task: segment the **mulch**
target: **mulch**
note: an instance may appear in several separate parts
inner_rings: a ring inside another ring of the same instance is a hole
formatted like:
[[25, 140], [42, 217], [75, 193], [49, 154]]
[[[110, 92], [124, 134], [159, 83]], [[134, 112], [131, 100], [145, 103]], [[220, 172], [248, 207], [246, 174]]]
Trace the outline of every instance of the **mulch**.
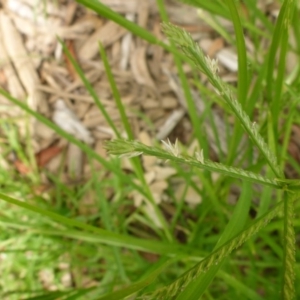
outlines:
[[[104, 157], [108, 157], [104, 147], [105, 141], [116, 136], [97, 107], [62, 49], [57, 37], [61, 38], [86, 75], [115, 125], [123, 132], [120, 116], [98, 51], [98, 41], [103, 44], [111, 65], [112, 71], [136, 139], [149, 145], [168, 138], [173, 142], [177, 138], [184, 144], [190, 144], [189, 151], [193, 152], [192, 126], [187, 113], [187, 108], [172, 55], [158, 46], [149, 44], [137, 37], [118, 25], [82, 7], [73, 1], [6, 0], [0, 10], [0, 85], [18, 99], [26, 101], [31, 109], [40, 113], [53, 121], [62, 128], [87, 144]], [[63, 170], [62, 180], [66, 183], [81, 182], [89, 178], [91, 172], [89, 163], [81, 150], [62, 139], [52, 130], [30, 117], [29, 123], [31, 139], [38, 167], [55, 174]], [[208, 25], [209, 15], [198, 11], [194, 8], [174, 1], [166, 1], [166, 7], [171, 22], [186, 29], [210, 57], [218, 59], [220, 68], [219, 75], [230, 84], [236, 85], [237, 77], [237, 57], [235, 49], [230, 45]], [[102, 2], [129, 20], [148, 30], [158, 38], [167, 42], [161, 30], [161, 20], [154, 0], [143, 1], [135, 0], [106, 0]], [[164, 198], [164, 192], [167, 187], [167, 180], [175, 173], [172, 168], [153, 158], [143, 158], [144, 170], [149, 184], [157, 196], [157, 202]], [[20, 140], [24, 140], [27, 134], [26, 125], [29, 118], [18, 108], [0, 96], [0, 111], [1, 119], [17, 124]], [[213, 118], [219, 133], [221, 149], [226, 154], [225, 125], [222, 114], [215, 104]], [[292, 139], [290, 145], [290, 153], [298, 160], [298, 139], [299, 128], [294, 126]], [[217, 147], [213, 132], [209, 123], [204, 123], [213, 156], [216, 160]], [[199, 116], [204, 112], [206, 104], [197, 90], [192, 87], [192, 92]], [[259, 1], [260, 9], [274, 19], [279, 11], [277, 6]], [[22, 174], [26, 175], [32, 169], [13, 155], [13, 165]], [[230, 22], [220, 19], [223, 29], [233, 37], [234, 29]], [[188, 77], [193, 79], [193, 73], [189, 65], [183, 65]], [[247, 47], [250, 56], [254, 47], [246, 36]], [[45, 177], [44, 187], [51, 187], [50, 181]], [[134, 202], [139, 205], [142, 200], [137, 197]], [[124, 162], [125, 168], [130, 168], [129, 164]], [[248, 11], [241, 10], [246, 16]]]

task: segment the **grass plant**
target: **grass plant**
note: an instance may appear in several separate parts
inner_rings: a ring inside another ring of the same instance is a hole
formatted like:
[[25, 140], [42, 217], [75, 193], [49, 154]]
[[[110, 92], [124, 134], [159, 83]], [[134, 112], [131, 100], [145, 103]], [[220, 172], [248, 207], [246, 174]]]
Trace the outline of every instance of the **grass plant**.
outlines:
[[[287, 161], [299, 175], [300, 169], [287, 152], [293, 123], [299, 125], [299, 58], [292, 74], [285, 74], [287, 54], [291, 51], [299, 55], [300, 44], [290, 45], [290, 36], [299, 34], [299, 8], [294, 0], [283, 0], [276, 23], [272, 24], [267, 17], [260, 13], [255, 0], [245, 4], [249, 17], [244, 16], [235, 0], [213, 1], [185, 0], [180, 1], [199, 8], [223, 35], [218, 16], [232, 21], [235, 34], [226, 40], [236, 47], [238, 58], [238, 82], [236, 87], [227, 85], [218, 74], [218, 62], [207, 57], [186, 31], [169, 23], [163, 0], [156, 1], [163, 23], [162, 28], [169, 40], [169, 44], [159, 40], [145, 29], [128, 20], [96, 0], [76, 0], [81, 4], [102, 16], [119, 24], [146, 42], [155, 44], [172, 53], [187, 103], [187, 109], [193, 128], [193, 138], [198, 142], [198, 150], [192, 155], [187, 154], [187, 145], [165, 141], [148, 146], [136, 141], [131, 128], [104, 49], [100, 43], [99, 50], [122, 122], [122, 131], [116, 127], [79, 65], [60, 41], [68, 58], [117, 137], [105, 145], [112, 157], [108, 160], [5, 91], [0, 89], [0, 94], [22, 109], [26, 115], [34, 118], [48, 126], [67, 141], [76, 145], [86, 154], [91, 166], [92, 174], [89, 180], [75, 188], [66, 186], [59, 177], [48, 174], [54, 185], [52, 193], [39, 194], [33, 186], [39, 182], [36, 166], [32, 166], [34, 174], [22, 176], [6, 165], [7, 154], [13, 150], [29, 167], [33, 161], [28, 139], [25, 154], [11, 122], [5, 120], [0, 123], [6, 141], [1, 148], [0, 194], [1, 226], [0, 247], [1, 299], [162, 299], [169, 300], [228, 299], [299, 299], [300, 287], [294, 283], [300, 280], [299, 247], [299, 204], [300, 181], [285, 178], [284, 172]], [[190, 84], [198, 78], [187, 78], [182, 66], [189, 63], [195, 73], [204, 73], [213, 88], [209, 88], [198, 81], [196, 85], [206, 102], [206, 115], [218, 140], [218, 129], [213, 120], [213, 104], [222, 109], [228, 135], [226, 155], [219, 145], [218, 162], [212, 161], [209, 155], [210, 143], [203, 129], [203, 119], [197, 115]], [[172, 209], [171, 217], [167, 215], [163, 204], [158, 205], [145, 179], [140, 155], [154, 156], [177, 169], [174, 178], [181, 178], [185, 183], [185, 189], [181, 195], [176, 195], [174, 186], [170, 183], [167, 193]], [[153, 220], [142, 206], [132, 211], [129, 194], [133, 191], [139, 193], [154, 212], [157, 220]], [[80, 199], [90, 192], [94, 198], [93, 214], [83, 215], [78, 212]], [[203, 201], [192, 209], [184, 200], [190, 185]], [[120, 161], [125, 157], [129, 158], [133, 170], [130, 175], [123, 172]], [[253, 55], [248, 55], [245, 44], [245, 31], [256, 48]], [[232, 204], [227, 200], [234, 186], [239, 188], [238, 199]], [[99, 162], [112, 176], [106, 177], [92, 166]], [[264, 50], [258, 41], [262, 38], [269, 39], [269, 48]], [[114, 190], [113, 199], [107, 197], [106, 190]], [[232, 128], [228, 120], [233, 116], [236, 124]], [[47, 289], [43, 285], [42, 276], [47, 278]], [[258, 22], [264, 25], [264, 29], [254, 26]], [[69, 280], [68, 289], [61, 283]], [[266, 59], [261, 63], [262, 51]], [[57, 291], [51, 291], [51, 285], [56, 287]], [[185, 236], [182, 241], [178, 232]], [[213, 174], [218, 174], [217, 179], [213, 179]]]

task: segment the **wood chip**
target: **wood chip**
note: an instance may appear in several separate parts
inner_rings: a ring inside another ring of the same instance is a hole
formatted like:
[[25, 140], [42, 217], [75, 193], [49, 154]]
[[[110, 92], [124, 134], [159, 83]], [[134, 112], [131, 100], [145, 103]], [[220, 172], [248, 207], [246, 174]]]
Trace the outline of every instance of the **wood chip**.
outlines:
[[62, 151], [62, 148], [56, 145], [53, 145], [43, 149], [37, 153], [36, 154], [35, 156], [37, 165], [39, 167], [43, 167], [49, 163], [49, 161], [50, 161]]
[[[120, 67], [122, 70], [126, 70], [128, 67], [130, 56], [130, 54], [132, 43], [133, 38], [132, 33], [128, 32], [122, 39], [121, 44], [121, 49], [122, 55], [121, 53]], [[128, 13], [127, 15], [126, 13], [126, 19], [130, 21], [134, 21], [135, 17], [136, 16], [132, 13]]]
[[83, 153], [82, 151], [78, 146], [71, 143], [72, 144], [69, 144], [67, 155], [68, 161], [68, 169], [69, 177], [73, 180], [80, 180], [82, 176], [83, 172]]
[[176, 108], [177, 105], [178, 107], [178, 102], [174, 97], [166, 96], [164, 98], [163, 96], [161, 103], [163, 108], [166, 109], [172, 109]]
[[220, 63], [222, 64], [232, 72], [237, 72], [238, 68], [237, 58], [237, 54], [232, 50], [228, 48], [224, 48], [218, 52], [216, 56]]
[[[3, 37], [2, 28], [0, 25], [0, 58], [1, 66], [0, 66], [3, 70], [7, 81], [7, 87], [13, 97], [22, 100], [25, 98], [25, 92], [22, 85], [21, 84], [15, 70], [12, 65], [10, 59], [3, 42]], [[19, 112], [19, 109], [16, 110]]]
[[73, 135], [77, 138], [87, 143], [88, 144], [92, 144], [94, 141], [90, 133], [83, 125], [79, 120], [77, 116], [70, 110], [64, 102], [63, 100], [59, 99], [55, 104], [55, 110], [52, 118], [54, 122], [64, 130], [69, 133]]
[[144, 100], [141, 104], [142, 108], [146, 110], [151, 109], [157, 108], [160, 107], [160, 106], [157, 100], [156, 99], [150, 98], [149, 97], [145, 99]]
[[[186, 196], [185, 194], [184, 201], [187, 203], [192, 207], [194, 207], [202, 202], [202, 200], [201, 195], [190, 186], [187, 189]], [[186, 183], [182, 183], [177, 187], [176, 194], [177, 194], [179, 198], [183, 193], [186, 187]]]
[[183, 109], [178, 109], [174, 111], [173, 111], [162, 126], [161, 127], [156, 135], [156, 138], [159, 140], [165, 139], [173, 130], [183, 117], [185, 114], [185, 110]]
[[94, 103], [94, 101], [92, 97], [87, 95], [81, 95], [64, 92], [57, 88], [52, 88], [48, 86], [42, 85], [38, 85], [36, 88], [39, 90], [49, 93], [53, 94], [60, 97], [71, 99], [79, 101], [82, 101], [90, 103]]
[[49, 111], [45, 96], [41, 91], [36, 90], [36, 85], [40, 84], [38, 75], [26, 50], [22, 41], [22, 39], [19, 33], [16, 29], [8, 16], [2, 11], [0, 14], [0, 23], [2, 28], [3, 38], [6, 50], [10, 57], [12, 61], [20, 79], [28, 94], [28, 104], [35, 112], [38, 107], [40, 111], [45, 114], [48, 114]]
[[177, 173], [176, 169], [172, 168], [173, 167], [163, 166], [163, 167], [156, 165], [153, 169], [155, 172], [155, 176], [156, 180], [161, 181], [161, 180], [165, 180], [174, 175]]
[[78, 58], [84, 61], [85, 60], [89, 60], [93, 58], [98, 52], [99, 54], [99, 42], [101, 42], [104, 47], [106, 47], [110, 45], [119, 39], [124, 35], [125, 35], [126, 31], [125, 29], [112, 21], [108, 21], [106, 24], [98, 28], [85, 42], [81, 47], [78, 52]]
[[150, 189], [152, 193], [154, 200], [157, 204], [160, 204], [162, 200], [162, 196], [163, 192], [167, 189], [168, 185], [166, 181], [162, 180], [164, 181], [156, 181], [150, 185]]
[[[152, 169], [157, 161], [157, 158], [153, 156], [144, 156], [146, 155], [142, 156], [143, 165], [146, 171], [154, 170]], [[145, 145], [152, 146], [152, 143], [150, 135], [145, 131], [141, 131], [138, 136], [138, 140], [145, 144]]]
[[125, 0], [127, 1], [119, 0], [102, 0], [101, 2], [112, 9], [116, 12], [125, 14], [128, 13], [136, 12], [138, 8], [138, 6], [140, 2], [139, 0]]
[[207, 52], [207, 55], [211, 57], [214, 57], [218, 51], [222, 50], [224, 47], [224, 39], [222, 38], [215, 38], [217, 39], [213, 40]]
[[136, 81], [138, 83], [142, 85], [145, 85], [154, 89], [152, 90], [156, 90], [155, 84], [149, 72], [146, 60], [146, 47], [142, 46], [133, 51], [130, 62], [133, 74]]
[[[64, 59], [62, 48], [56, 39], [56, 34], [69, 43], [68, 47], [73, 53], [100, 100], [119, 130], [124, 130], [101, 59], [98, 53], [98, 41], [103, 42], [119, 92], [135, 137], [147, 145], [153, 145], [153, 140], [180, 137], [183, 142], [188, 140], [193, 130], [187, 112], [185, 97], [176, 73], [173, 55], [156, 45], [150, 45], [118, 25], [80, 6], [75, 1], [59, 1], [54, 6], [52, 0], [45, 6], [46, 14], [40, 12], [42, 1], [37, 4], [35, 0], [5, 0], [3, 6], [5, 12], [10, 11], [7, 15], [2, 12], [0, 23], [5, 25], [2, 36], [9, 57], [5, 57], [0, 45], [0, 61], [5, 61], [0, 72], [0, 84], [18, 98], [24, 99], [27, 93], [31, 97], [33, 84], [38, 93], [44, 95], [50, 108], [54, 108], [53, 120], [62, 128], [87, 143], [98, 153], [106, 158], [106, 152], [103, 148], [103, 142], [116, 136], [97, 107], [77, 74]], [[236, 59], [225, 53], [223, 38], [217, 38], [214, 32], [204, 21], [199, 19], [195, 8], [170, 0], [166, 6], [171, 21], [188, 30], [196, 41], [204, 45], [205, 53], [212, 57], [220, 55], [222, 80], [236, 82]], [[155, 0], [140, 1], [136, 0], [104, 0], [100, 2], [125, 16], [130, 21], [138, 24], [154, 34], [159, 40], [165, 40], [161, 30], [160, 18]], [[76, 178], [90, 178], [92, 170], [91, 166], [83, 160], [82, 152], [70, 145], [65, 161], [61, 152], [48, 163], [47, 168], [55, 173], [60, 169], [66, 171], [61, 174], [62, 181], [70, 183], [70, 174]], [[157, 203], [161, 203], [167, 196], [165, 189], [173, 179], [174, 169], [163, 165], [156, 157], [142, 156], [142, 161], [147, 181], [152, 190]], [[37, 135], [32, 140], [35, 150], [51, 147], [58, 134], [41, 124], [35, 127]], [[223, 117], [213, 108], [212, 117], [217, 129], [222, 151], [226, 153], [226, 132]], [[143, 196], [137, 193], [132, 196], [136, 205], [160, 226], [152, 207], [144, 203]], [[219, 152], [211, 124], [205, 119], [204, 126], [212, 151]], [[195, 89], [191, 91], [199, 115], [205, 111], [206, 105]], [[37, 101], [29, 103], [33, 109], [50, 117], [52, 112], [43, 109], [40, 99], [33, 98]], [[9, 103], [0, 97], [0, 112], [5, 118], [13, 110], [8, 107]], [[35, 75], [27, 71], [26, 78], [34, 83], [26, 84], [25, 74], [19, 73], [23, 62], [29, 64]], [[193, 69], [187, 64], [182, 64], [189, 81], [193, 79]], [[122, 167], [128, 172], [134, 171], [128, 159], [122, 159]], [[192, 190], [188, 190], [187, 201], [192, 202], [198, 195]], [[7, 19], [17, 33], [16, 38], [9, 33], [11, 29], [6, 26]], [[231, 22], [219, 20], [231, 33], [233, 29]], [[94, 205], [92, 193], [82, 205]], [[83, 214], [94, 213], [89, 207], [79, 212]], [[12, 56], [26, 58], [30, 63], [24, 60], [14, 61]], [[13, 36], [12, 46], [7, 46], [5, 41]], [[263, 4], [264, 11], [275, 12], [267, 5]], [[246, 38], [247, 48], [250, 52], [253, 46]], [[63, 110], [54, 104], [63, 101]], [[67, 141], [60, 139], [58, 144], [66, 146]], [[101, 169], [101, 165], [95, 162], [92, 168]], [[202, 77], [204, 85], [207, 78]], [[229, 48], [230, 54], [235, 52]], [[18, 124], [21, 129], [26, 127]], [[293, 68], [292, 62], [288, 67]]]

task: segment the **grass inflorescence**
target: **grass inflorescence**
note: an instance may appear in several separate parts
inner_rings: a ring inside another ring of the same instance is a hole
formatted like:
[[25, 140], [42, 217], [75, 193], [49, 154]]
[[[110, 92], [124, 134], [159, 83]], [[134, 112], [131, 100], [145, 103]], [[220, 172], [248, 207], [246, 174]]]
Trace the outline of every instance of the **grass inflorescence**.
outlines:
[[[63, 183], [61, 174], [46, 174], [55, 186], [51, 192], [42, 194], [34, 190], [41, 180], [30, 149], [30, 131], [26, 141], [31, 159], [27, 159], [10, 119], [1, 123], [1, 130], [7, 142], [2, 148], [1, 165], [11, 151], [17, 153], [23, 164], [34, 170], [30, 176], [22, 176], [6, 166], [1, 169], [0, 180], [2, 189], [0, 197], [2, 235], [0, 240], [2, 252], [0, 259], [2, 298], [15, 299], [30, 297], [44, 299], [175, 299], [179, 300], [210, 299], [294, 299], [300, 298], [300, 288], [294, 283], [300, 280], [297, 233], [300, 223], [295, 217], [299, 210], [300, 181], [285, 178], [287, 162], [299, 173], [299, 168], [288, 152], [288, 145], [293, 125], [297, 125], [300, 121], [297, 115], [299, 76], [299, 41], [292, 43], [289, 37], [299, 32], [298, 8], [295, 1], [284, 0], [274, 24], [262, 13], [253, 1], [239, 6], [236, 1], [181, 1], [198, 8], [199, 16], [213, 26], [214, 30], [236, 49], [238, 56], [237, 86], [230, 85], [223, 80], [218, 61], [209, 57], [186, 30], [170, 24], [163, 0], [156, 1], [162, 21], [162, 30], [170, 42], [163, 42], [146, 29], [130, 21], [99, 1], [78, 0], [78, 2], [101, 16], [117, 23], [139, 38], [172, 54], [186, 103], [186, 110], [193, 128], [190, 144], [195, 140], [198, 147], [191, 153], [187, 144], [167, 141], [153, 141], [153, 146], [146, 145], [137, 140], [132, 129], [104, 47], [99, 43], [99, 51], [121, 121], [121, 129], [116, 125], [82, 70], [65, 45], [60, 41], [66, 55], [116, 137], [104, 145], [111, 157], [107, 159], [4, 90], [0, 90], [0, 94], [22, 109], [27, 116], [34, 117], [70, 143], [74, 144], [86, 155], [91, 167], [91, 177], [74, 188]], [[175, 170], [164, 193], [168, 201], [158, 201], [145, 173], [142, 156], [155, 156], [160, 167], [171, 167]], [[90, 193], [93, 199], [93, 209], [90, 215], [80, 215], [80, 199]], [[205, 118], [211, 125], [218, 145], [216, 153], [210, 154], [211, 145], [203, 126]], [[202, 94], [206, 107], [203, 116], [198, 115], [193, 96], [195, 85]], [[286, 75], [286, 60], [289, 53], [297, 54], [297, 62], [291, 76]], [[222, 112], [225, 128], [217, 128], [213, 116], [215, 106]], [[234, 36], [224, 32], [219, 16], [233, 22]], [[56, 291], [44, 288], [38, 276], [50, 276]], [[226, 149], [221, 149], [218, 130], [226, 131]], [[194, 199], [201, 201], [191, 206], [185, 201], [192, 189]], [[133, 208], [131, 195], [139, 195], [142, 205]], [[251, 54], [247, 52], [245, 34], [252, 43], [254, 49]], [[73, 276], [68, 288], [61, 283], [68, 274]], [[184, 63], [192, 69], [193, 79], [184, 72]], [[130, 172], [123, 169], [121, 163], [125, 159], [129, 160]], [[183, 182], [184, 188], [179, 193], [176, 184]], [[204, 84], [199, 80], [200, 74], [209, 81]], [[261, 39], [270, 46], [262, 50]], [[100, 171], [93, 166], [97, 163], [103, 167]], [[266, 59], [262, 62], [262, 51]]]

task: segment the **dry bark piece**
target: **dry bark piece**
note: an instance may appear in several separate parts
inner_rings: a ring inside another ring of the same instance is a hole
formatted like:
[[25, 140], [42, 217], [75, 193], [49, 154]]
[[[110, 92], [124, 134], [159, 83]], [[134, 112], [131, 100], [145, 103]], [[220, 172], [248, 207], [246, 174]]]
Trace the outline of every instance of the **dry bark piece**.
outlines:
[[4, 13], [0, 11], [0, 23], [2, 28], [3, 38], [6, 50], [12, 61], [20, 79], [28, 94], [28, 104], [35, 112], [38, 108], [42, 113], [47, 114], [48, 112], [48, 107], [47, 103], [45, 99], [45, 95], [40, 91], [36, 90], [36, 85], [40, 84], [38, 75], [26, 50], [23, 44], [22, 39], [19, 33], [16, 29], [8, 16]]
[[178, 102], [174, 97], [168, 96], [166, 96], [162, 98], [161, 104], [164, 109], [173, 109], [177, 107], [178, 106]]
[[[42, 76], [45, 81], [46, 81], [49, 86], [48, 88], [47, 86], [47, 89], [51, 89], [53, 88], [55, 90], [60, 90], [64, 88], [60, 85], [60, 83], [53, 77], [55, 76], [53, 76], [47, 72], [42, 71]], [[44, 91], [38, 87], [40, 86], [37, 86], [37, 90], [38, 89], [42, 91]], [[47, 90], [46, 91], [47, 93]]]
[[155, 203], [160, 204], [162, 200], [162, 196], [163, 192], [167, 189], [168, 185], [166, 181], [162, 180], [163, 181], [156, 181], [149, 186], [150, 189], [152, 193]]
[[[194, 207], [202, 202], [202, 200], [201, 195], [190, 186], [187, 189], [184, 199], [184, 201], [190, 205], [190, 206]], [[186, 183], [182, 183], [177, 187], [176, 194], [177, 194], [179, 198], [183, 193], [186, 187]]]
[[150, 97], [146, 98], [144, 101], [143, 100], [141, 104], [142, 108], [146, 110], [151, 109], [158, 108], [160, 106], [157, 100], [152, 98], [148, 98]]
[[[64, 52], [64, 58], [66, 63], [67, 69], [68, 70], [71, 77], [74, 80], [78, 79], [79, 76], [75, 68], [66, 54]], [[75, 60], [76, 61], [78, 60], [77, 57], [75, 50], [73, 41], [71, 40], [67, 40], [65, 43], [66, 48], [67, 48], [72, 56]]]
[[69, 144], [67, 155], [68, 161], [68, 169], [69, 177], [73, 179], [71, 180], [77, 180], [81, 179], [83, 171], [83, 153], [81, 149], [78, 146], [71, 143], [72, 144]]
[[110, 58], [111, 62], [110, 65], [113, 67], [116, 63], [116, 62], [120, 63], [119, 62], [121, 55], [121, 43], [119, 39], [117, 42], [116, 40], [116, 42], [112, 44], [110, 54], [111, 60]]
[[78, 4], [75, 2], [70, 2], [67, 4], [66, 13], [65, 20], [64, 20], [67, 25], [71, 24], [75, 16], [77, 8], [78, 8]]
[[[57, 146], [51, 146], [36, 153], [35, 156], [36, 163], [38, 167], [43, 167], [56, 156], [62, 151], [62, 148]], [[16, 169], [20, 174], [25, 175], [31, 172], [32, 168], [19, 159], [13, 160], [13, 164]]]
[[90, 133], [83, 125], [77, 117], [67, 106], [63, 100], [59, 99], [55, 104], [55, 110], [53, 116], [53, 121], [60, 127], [67, 132], [73, 135], [77, 138], [87, 143], [88, 144], [92, 144], [94, 141]]
[[58, 145], [53, 145], [40, 151], [35, 155], [36, 161], [38, 167], [43, 167], [56, 156], [62, 151], [62, 147], [56, 146]]
[[[143, 165], [146, 171], [148, 171], [152, 170], [157, 160], [157, 158], [153, 156], [148, 156], [142, 155]], [[152, 143], [150, 135], [145, 131], [143, 131], [139, 133], [138, 140], [142, 142], [144, 144], [148, 146], [152, 146]]]
[[158, 166], [154, 166], [153, 170], [155, 171], [156, 176], [156, 180], [165, 180], [172, 176], [176, 174], [177, 172], [174, 168], [166, 166], [163, 166], [163, 167], [156, 165]]
[[[138, 6], [137, 17], [137, 24], [141, 27], [145, 28], [147, 25], [148, 20], [149, 16], [149, 5], [148, 1], [140, 1]], [[141, 40], [138, 41], [142, 42]]]
[[161, 80], [162, 75], [161, 72], [161, 62], [163, 58], [163, 50], [161, 47], [154, 45], [151, 46], [151, 51], [152, 59], [148, 61], [149, 71], [153, 77], [153, 78], [157, 80]]
[[170, 22], [182, 25], [199, 24], [199, 17], [198, 17], [196, 9], [194, 7], [186, 5], [172, 1], [172, 5], [167, 5], [166, 8], [167, 12], [170, 19]]
[[94, 103], [94, 101], [92, 97], [87, 95], [82, 95], [74, 94], [62, 91], [60, 89], [54, 88], [44, 85], [39, 85], [36, 87], [39, 91], [40, 90], [47, 93], [53, 94], [56, 96], [57, 96], [74, 100], [87, 102], [88, 103]]
[[56, 34], [62, 38], [69, 39], [77, 40], [79, 43], [82, 39], [86, 39], [86, 35], [88, 34], [103, 24], [103, 20], [99, 19], [99, 17], [92, 15], [88, 14], [90, 15], [86, 15], [82, 18], [77, 20], [75, 24], [71, 26], [60, 26], [60, 27], [56, 29]]
[[[161, 63], [163, 59], [164, 51], [162, 47], [155, 45], [149, 45], [149, 51], [152, 56], [152, 58], [149, 62], [149, 68], [151, 72], [151, 73], [156, 80], [160, 81], [162, 76]], [[163, 40], [163, 36], [161, 30], [161, 24], [160, 20], [156, 20], [153, 26], [153, 33], [159, 40]]]
[[177, 125], [183, 117], [185, 114], [185, 110], [181, 108], [181, 109], [174, 110], [169, 116], [165, 122], [160, 128], [157, 134], [156, 133], [156, 138], [159, 140], [165, 139], [173, 130]]
[[140, 4], [140, 0], [125, 0], [127, 1], [119, 0], [104, 0], [100, 2], [109, 7], [116, 12], [126, 14], [126, 13], [130, 13], [137, 12], [138, 6]]
[[23, 162], [21, 160], [17, 159], [13, 162], [13, 164], [15, 168], [20, 174], [25, 175], [31, 172], [33, 170]]
[[212, 41], [212, 44], [211, 42], [208, 52], [207, 50], [207, 55], [211, 57], [214, 57], [218, 51], [222, 50], [224, 47], [224, 42], [223, 38], [216, 38], [216, 39]]
[[216, 56], [220, 63], [222, 64], [232, 72], [237, 72], [238, 68], [237, 58], [237, 54], [232, 50], [228, 48], [224, 48], [218, 52]]
[[78, 57], [82, 60], [89, 60], [91, 59], [98, 53], [99, 49], [99, 44], [97, 43], [101, 42], [104, 47], [111, 45], [113, 43], [123, 36], [126, 32], [126, 30], [122, 27], [112, 21], [108, 21], [107, 23], [97, 29], [85, 42], [81, 47], [78, 52]]
[[96, 130], [97, 129], [99, 131], [107, 134], [110, 135], [110, 136], [115, 138], [116, 136], [112, 128], [107, 126], [97, 126]]
[[[101, 68], [101, 70], [97, 68], [92, 70], [88, 72], [85, 72], [85, 76], [92, 86], [95, 82], [97, 82], [103, 74], [103, 70]], [[81, 79], [79, 78], [77, 78], [65, 89], [66, 92], [70, 92], [80, 87], [83, 87], [84, 85]]]
[[[7, 86], [12, 96], [18, 99], [24, 99], [25, 95], [25, 92], [20, 82], [15, 70], [12, 65], [10, 59], [3, 42], [3, 38], [2, 29], [0, 25], [0, 56], [1, 68], [2, 68], [6, 78], [7, 82]], [[8, 101], [5, 101], [10, 107], [11, 105]], [[18, 114], [20, 109], [16, 109]], [[9, 109], [8, 112], [11, 112], [11, 109]]]
[[18, 30], [28, 36], [27, 37], [26, 46], [32, 51], [37, 51], [47, 55], [51, 54], [54, 50], [57, 44], [56, 35], [59, 35], [58, 30], [62, 24], [65, 8], [63, 5], [59, 8], [50, 1], [47, 5], [43, 5], [42, 1], [34, 3], [33, 1], [27, 1], [9, 0], [8, 8], [12, 13], [10, 14], [13, 19]]
[[[128, 66], [130, 57], [130, 52], [133, 38], [132, 33], [129, 32], [123, 36], [121, 43], [121, 49], [122, 55], [121, 53], [120, 67], [122, 70], [126, 70]], [[126, 15], [126, 19], [133, 22], [135, 18], [135, 16], [133, 13], [129, 13], [127, 14]]]
[[155, 108], [153, 109], [148, 109], [147, 114], [148, 117], [154, 122], [163, 117], [164, 117], [165, 113], [163, 110], [164, 109], [159, 108]]
[[75, 111], [77, 116], [78, 116], [79, 119], [82, 119], [86, 114], [90, 107], [90, 104], [85, 102], [79, 102], [75, 107]]
[[105, 122], [105, 120], [101, 113], [100, 112], [93, 115], [92, 115], [88, 113], [85, 116], [83, 123], [86, 128], [94, 128], [98, 126], [103, 125]]
[[157, 90], [154, 82], [149, 72], [146, 60], [146, 47], [142, 46], [133, 51], [130, 62], [133, 74], [135, 79], [137, 83], [153, 88], [153, 90]]

